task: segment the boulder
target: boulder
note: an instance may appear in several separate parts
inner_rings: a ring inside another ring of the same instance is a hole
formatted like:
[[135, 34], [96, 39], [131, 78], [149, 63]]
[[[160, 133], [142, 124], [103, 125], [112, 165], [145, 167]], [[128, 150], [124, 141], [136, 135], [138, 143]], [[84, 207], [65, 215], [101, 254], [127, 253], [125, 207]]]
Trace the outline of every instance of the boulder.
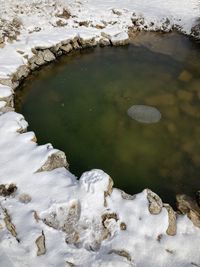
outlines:
[[200, 228], [200, 208], [196, 201], [191, 198], [191, 197], [184, 194], [180, 195], [178, 195], [176, 196], [177, 206], [178, 210], [183, 214], [186, 214], [191, 221], [192, 221], [194, 225]]
[[168, 213], [168, 218], [169, 224], [167, 229], [166, 232], [168, 235], [172, 236], [176, 235], [177, 228], [176, 219], [176, 214], [172, 207], [168, 204], [164, 204], [163, 207], [165, 207]]
[[41, 168], [37, 170], [37, 172], [48, 171], [50, 171], [54, 169], [64, 167], [68, 168], [68, 162], [67, 162], [65, 153], [61, 151], [58, 151], [54, 153], [48, 157], [46, 161], [42, 166]]
[[155, 215], [159, 214], [162, 210], [163, 204], [161, 198], [156, 194], [149, 189], [147, 189], [147, 198], [149, 202], [149, 212], [154, 215]]

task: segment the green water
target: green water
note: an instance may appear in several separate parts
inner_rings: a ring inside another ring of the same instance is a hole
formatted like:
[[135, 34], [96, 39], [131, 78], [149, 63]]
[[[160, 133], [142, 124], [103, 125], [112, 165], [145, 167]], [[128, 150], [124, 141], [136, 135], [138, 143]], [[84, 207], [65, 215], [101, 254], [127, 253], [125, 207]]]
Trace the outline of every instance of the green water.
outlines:
[[[70, 167], [70, 171], [79, 177], [84, 171], [96, 168], [104, 169], [113, 179], [115, 186], [131, 194], [139, 192], [145, 188], [150, 188], [159, 194], [165, 201], [173, 204], [176, 193], [194, 194], [200, 187], [200, 56], [200, 46], [193, 43], [185, 37], [177, 35], [163, 37], [170, 42], [171, 52], [165, 53], [163, 47], [163, 54], [142, 46], [130, 45], [126, 47], [113, 48], [109, 47], [83, 51], [64, 57], [40, 70], [33, 73], [21, 86], [16, 95], [16, 102], [17, 110], [23, 114], [30, 124], [29, 129], [36, 132], [39, 144], [51, 142], [55, 147], [65, 151]], [[127, 111], [132, 105], [144, 105], [155, 107], [161, 114], [161, 119], [156, 123], [141, 123], [128, 116]], [[177, 39], [181, 45], [180, 49], [177, 48]], [[177, 49], [178, 53], [174, 53], [173, 45]]]

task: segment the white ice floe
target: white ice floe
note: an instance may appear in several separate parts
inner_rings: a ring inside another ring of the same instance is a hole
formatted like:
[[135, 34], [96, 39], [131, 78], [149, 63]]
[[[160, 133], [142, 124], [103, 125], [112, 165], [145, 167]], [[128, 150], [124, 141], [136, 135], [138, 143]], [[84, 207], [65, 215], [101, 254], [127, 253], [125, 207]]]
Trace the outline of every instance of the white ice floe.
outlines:
[[[187, 34], [191, 34], [191, 28], [197, 24], [200, 12], [199, 1], [195, 0], [171, 0], [167, 1], [157, 0], [126, 0], [122, 1], [112, 0], [82, 0], [78, 1], [66, 0], [6, 0], [0, 0], [0, 107], [2, 111], [0, 117], [0, 250], [0, 266], [5, 267], [50, 267], [78, 266], [83, 267], [124, 267], [128, 266], [143, 267], [187, 267], [200, 266], [200, 231], [187, 216], [175, 215], [173, 219], [177, 216], [173, 231], [169, 231], [172, 222], [169, 218], [167, 208], [157, 203], [153, 203], [159, 211], [156, 215], [151, 212], [147, 189], [133, 196], [128, 195], [118, 189], [112, 189], [112, 179], [101, 170], [94, 170], [84, 173], [79, 180], [65, 168], [67, 164], [64, 154], [49, 144], [39, 146], [36, 142], [36, 138], [34, 132], [26, 132], [28, 124], [22, 115], [5, 109], [6, 106], [12, 106], [11, 96], [19, 81], [11, 79], [20, 66], [26, 67], [20, 77], [24, 77], [28, 61], [35, 56], [36, 51], [68, 44], [72, 40], [79, 40], [83, 46], [90, 42], [93, 46], [102, 38], [114, 45], [125, 43], [128, 39], [128, 29], [135, 26], [147, 30], [160, 30], [167, 31], [174, 27]], [[16, 36], [16, 41], [11, 42], [8, 32], [13, 32]], [[158, 199], [154, 194], [150, 199]], [[68, 11], [71, 15], [68, 19]]]

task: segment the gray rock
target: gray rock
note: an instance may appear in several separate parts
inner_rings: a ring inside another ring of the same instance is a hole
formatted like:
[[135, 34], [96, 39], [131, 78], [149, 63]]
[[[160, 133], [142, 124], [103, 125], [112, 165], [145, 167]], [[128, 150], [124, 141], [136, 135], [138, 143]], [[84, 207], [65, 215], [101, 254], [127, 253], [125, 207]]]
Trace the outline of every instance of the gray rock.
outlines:
[[54, 169], [64, 167], [68, 168], [68, 162], [67, 162], [65, 153], [61, 151], [58, 151], [54, 153], [50, 156], [48, 158], [41, 168], [37, 170], [37, 172], [48, 171], [50, 171]]
[[147, 189], [147, 198], [149, 202], [149, 211], [150, 213], [155, 215], [159, 214], [162, 210], [163, 204], [161, 198], [156, 194], [149, 189]]
[[196, 38], [199, 39], [200, 39], [200, 23], [196, 25], [191, 28], [191, 35]]
[[27, 77], [30, 71], [31, 70], [27, 67], [29, 66], [23, 65], [19, 67], [15, 73], [13, 77], [13, 81], [19, 81]]
[[99, 41], [100, 48], [101, 47], [103, 47], [111, 45], [110, 40], [107, 38], [101, 38]]
[[43, 58], [45, 62], [50, 62], [55, 60], [56, 59], [54, 54], [48, 49], [44, 49], [46, 50], [42, 51]]
[[167, 209], [168, 213], [168, 217], [169, 223], [166, 233], [171, 236], [177, 235], [176, 234], [177, 229], [176, 218], [176, 214], [172, 207], [168, 204], [164, 204], [163, 207], [165, 207]]
[[86, 39], [80, 38], [79, 41], [80, 45], [81, 43], [82, 48], [95, 47], [97, 44], [96, 40], [94, 39], [96, 38], [92, 38]]
[[200, 228], [200, 208], [195, 200], [194, 200], [190, 197], [184, 194], [180, 195], [177, 195], [176, 197], [177, 203], [177, 207], [180, 212], [187, 215], [189, 219], [193, 222], [194, 225]]
[[65, 44], [67, 45], [63, 45], [59, 48], [64, 52], [62, 53], [66, 54], [73, 50], [73, 48], [71, 44]]
[[37, 246], [37, 256], [40, 256], [45, 254], [46, 252], [45, 240], [45, 236], [42, 230], [42, 234], [37, 238], [35, 242]]

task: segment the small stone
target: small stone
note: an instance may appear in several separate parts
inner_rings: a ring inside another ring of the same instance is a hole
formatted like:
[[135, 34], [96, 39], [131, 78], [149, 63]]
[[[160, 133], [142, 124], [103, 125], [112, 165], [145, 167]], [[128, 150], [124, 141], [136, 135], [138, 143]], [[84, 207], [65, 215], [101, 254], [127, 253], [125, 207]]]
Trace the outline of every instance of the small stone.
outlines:
[[197, 203], [199, 206], [200, 208], [200, 191], [199, 189], [196, 193], [196, 199]]
[[177, 195], [176, 197], [177, 203], [177, 207], [180, 212], [187, 215], [189, 219], [193, 222], [194, 225], [200, 228], [200, 208], [196, 201], [194, 200], [190, 197], [184, 194], [180, 195]]
[[11, 217], [8, 213], [6, 209], [2, 209], [4, 210], [4, 216], [5, 214], [4, 221], [6, 225], [6, 227], [13, 237], [15, 237], [18, 242], [19, 242], [19, 239], [17, 238], [17, 234], [15, 226], [12, 222], [11, 219]]
[[61, 151], [57, 151], [59, 152], [54, 153], [48, 157], [46, 161], [41, 168], [36, 171], [36, 172], [49, 171], [53, 170], [54, 169], [64, 167], [68, 168], [69, 165], [68, 164], [66, 158], [65, 153]]
[[120, 229], [122, 230], [126, 230], [127, 228], [126, 224], [123, 222], [121, 222], [120, 225]]
[[111, 45], [110, 40], [107, 38], [101, 38], [99, 41], [100, 48], [101, 47], [103, 47]]
[[45, 254], [46, 253], [45, 240], [45, 236], [43, 231], [42, 230], [42, 234], [37, 238], [35, 242], [37, 246], [37, 256], [40, 256]]
[[[128, 194], [122, 190], [120, 190], [122, 198], [126, 200], [134, 200], [136, 197], [137, 196]], [[119, 189], [118, 188], [118, 190], [119, 190]]]
[[17, 190], [17, 186], [16, 185], [11, 183], [12, 184], [1, 184], [0, 187], [0, 196], [7, 197], [5, 196], [10, 196], [12, 194]]
[[164, 204], [163, 206], [167, 209], [168, 213], [168, 220], [169, 224], [167, 229], [166, 232], [168, 235], [172, 236], [176, 235], [177, 228], [176, 221], [176, 214], [172, 207], [168, 204]]
[[178, 78], [180, 81], [184, 82], [188, 82], [192, 79], [192, 75], [189, 71], [185, 70], [183, 70], [180, 74]]
[[62, 53], [66, 53], [66, 54], [70, 52], [73, 48], [71, 44], [65, 44], [67, 45], [63, 45], [59, 48], [64, 52]]
[[31, 196], [25, 193], [21, 194], [20, 194], [18, 198], [20, 202], [26, 204], [30, 202], [31, 200]]
[[149, 212], [154, 215], [155, 215], [159, 214], [162, 210], [163, 204], [161, 198], [156, 194], [149, 189], [147, 189], [147, 198], [149, 202]]
[[104, 192], [104, 206], [107, 207], [107, 202], [106, 198], [111, 195], [113, 188], [113, 184], [114, 184], [112, 179], [113, 178], [109, 177], [109, 181], [107, 190], [105, 191]]
[[116, 221], [116, 223], [119, 219], [118, 220], [118, 215], [115, 213], [106, 213], [101, 216], [102, 218], [102, 226], [103, 224], [104, 228], [107, 228], [107, 226], [110, 220], [112, 220], [112, 219]]
[[124, 250], [117, 250], [113, 249], [107, 254], [116, 254], [122, 257], [125, 257], [128, 261], [132, 261], [132, 259], [130, 253]]

